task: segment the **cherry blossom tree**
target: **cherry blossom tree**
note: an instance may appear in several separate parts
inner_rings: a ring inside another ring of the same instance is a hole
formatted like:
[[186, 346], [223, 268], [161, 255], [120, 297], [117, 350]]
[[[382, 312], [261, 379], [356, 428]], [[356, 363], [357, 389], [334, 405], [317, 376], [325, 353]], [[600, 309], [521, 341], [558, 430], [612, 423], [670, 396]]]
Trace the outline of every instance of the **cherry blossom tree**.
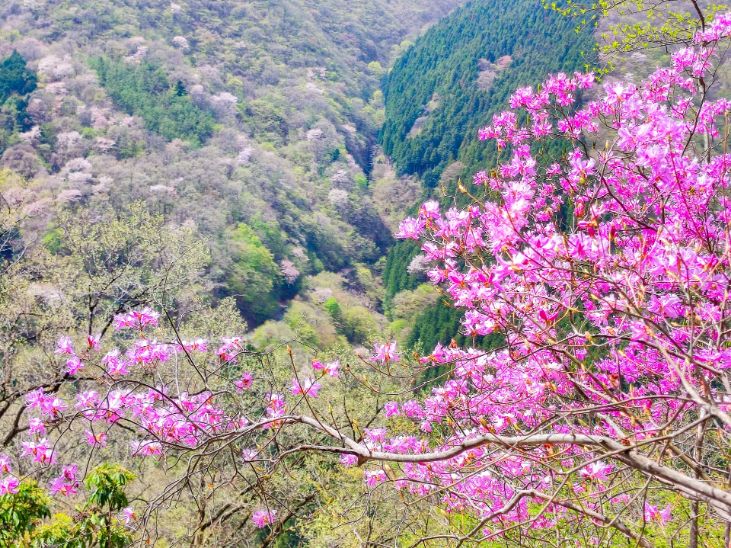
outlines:
[[[387, 395], [346, 363], [313, 359], [306, 368], [292, 360], [289, 379], [249, 368], [251, 352], [240, 336], [214, 341], [184, 337], [152, 307], [120, 313], [113, 322], [114, 335], [61, 338], [54, 354], [68, 386], [52, 393], [42, 387], [26, 395], [24, 418], [29, 422], [18, 459], [59, 473], [51, 485], [59, 497], [79, 487], [70, 438], [79, 431], [93, 451], [102, 451], [111, 438], [127, 441], [134, 457], [177, 463], [176, 475], [162, 493], [138, 511], [140, 528], [158, 507], [219, 467], [221, 482], [244, 482], [240, 495], [249, 505], [227, 505], [221, 512], [248, 511], [253, 526], [276, 532], [295, 510], [281, 507], [256, 485], [293, 456], [312, 452], [337, 455], [340, 467], [362, 466], [365, 490], [397, 489], [406, 501], [427, 501], [458, 517], [434, 533], [420, 534], [414, 544], [495, 540], [561, 543], [570, 538], [606, 546], [624, 537], [641, 546], [683, 537], [692, 545], [729, 543], [731, 516], [729, 452], [731, 410], [729, 285], [731, 269], [730, 157], [727, 147], [731, 102], [706, 96], [731, 34], [731, 14], [720, 15], [641, 85], [611, 81], [590, 102], [580, 102], [582, 91], [596, 87], [592, 74], [553, 75], [539, 89], [521, 88], [512, 97], [509, 111], [497, 115], [478, 137], [493, 143], [504, 159], [495, 168], [476, 174], [471, 188], [460, 187], [469, 204], [445, 210], [432, 200], [402, 224], [398, 236], [421, 241], [430, 277], [464, 313], [463, 332], [474, 339], [500, 332], [504, 342], [499, 348], [440, 346], [413, 362], [386, 340], [363, 360], [378, 379], [410, 378], [432, 367], [447, 371], [429, 393], [395, 394], [365, 428], [322, 401], [344, 377]], [[564, 161], [544, 166], [542, 146], [559, 138], [567, 145]], [[10, 497], [19, 484], [6, 473], [1, 484]]]

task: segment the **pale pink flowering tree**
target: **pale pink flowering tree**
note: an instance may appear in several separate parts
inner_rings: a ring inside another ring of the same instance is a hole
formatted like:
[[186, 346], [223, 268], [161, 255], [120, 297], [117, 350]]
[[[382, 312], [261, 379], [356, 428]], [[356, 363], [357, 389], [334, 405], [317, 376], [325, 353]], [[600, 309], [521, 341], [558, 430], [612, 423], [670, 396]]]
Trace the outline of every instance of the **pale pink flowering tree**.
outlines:
[[[469, 206], [443, 211], [435, 201], [424, 204], [416, 218], [403, 221], [401, 237], [419, 239], [431, 266], [428, 274], [464, 312], [463, 333], [476, 337], [502, 332], [506, 344], [496, 349], [440, 347], [420, 359], [419, 368], [448, 367], [447, 379], [423, 398], [388, 403], [381, 423], [357, 432], [352, 424], [334, 422], [316, 404], [340, 374], [339, 365], [315, 362], [303, 378], [295, 366], [290, 388], [241, 372], [236, 363], [248, 350], [240, 338], [225, 339], [215, 351], [206, 342], [160, 341], [148, 338], [159, 317], [152, 309], [121, 315], [113, 325], [140, 334], [121, 351], [103, 352], [92, 343], [78, 356], [70, 339], [60, 341], [58, 352], [83, 364], [86, 377], [72, 403], [39, 389], [26, 398], [29, 412], [50, 426], [82, 421], [90, 431], [134, 430], [132, 454], [142, 457], [187, 456], [187, 471], [161, 497], [174, 497], [221, 455], [236, 454], [234, 468], [259, 459], [275, 464], [293, 454], [315, 451], [339, 454], [342, 466], [363, 465], [365, 487], [375, 490], [388, 483], [413, 499], [427, 499], [470, 520], [419, 542], [561, 537], [562, 531], [591, 528], [596, 542], [611, 543], [617, 534], [649, 547], [655, 536], [691, 534], [691, 544], [699, 542], [701, 517], [711, 539], [731, 518], [728, 459], [731, 399], [728, 299], [731, 269], [730, 155], [725, 152], [731, 101], [707, 99], [717, 60], [731, 34], [731, 15], [721, 15], [698, 36], [694, 46], [674, 53], [672, 66], [660, 68], [638, 87], [624, 81], [607, 84], [596, 100], [577, 106], [578, 94], [595, 86], [592, 75], [552, 75], [540, 89], [520, 88], [511, 99], [511, 107], [480, 132], [481, 139], [494, 141], [508, 159], [475, 177]], [[58, 461], [52, 443], [40, 433], [23, 443], [25, 456], [43, 467]], [[405, 365], [392, 343], [377, 345], [371, 360], [384, 376]], [[546, 167], [536, 153], [542, 142], [558, 137], [571, 145], [564, 161]], [[267, 505], [250, 513], [255, 527], [277, 527], [278, 513]], [[63, 469], [60, 488], [75, 490], [76, 469]], [[407, 419], [415, 427], [407, 434], [393, 434], [390, 421]], [[161, 386], [162, 371], [174, 372], [171, 380]], [[162, 499], [151, 501], [146, 517]]]

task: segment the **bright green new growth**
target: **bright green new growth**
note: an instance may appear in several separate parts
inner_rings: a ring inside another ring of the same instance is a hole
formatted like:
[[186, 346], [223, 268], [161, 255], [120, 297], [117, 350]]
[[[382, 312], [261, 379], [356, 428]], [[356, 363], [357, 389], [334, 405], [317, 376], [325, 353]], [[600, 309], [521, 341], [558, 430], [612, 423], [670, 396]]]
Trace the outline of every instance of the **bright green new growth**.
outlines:
[[51, 499], [46, 491], [33, 480], [26, 480], [21, 483], [17, 493], [0, 496], [0, 546], [20, 546], [74, 548], [97, 546], [108, 548], [120, 548], [130, 545], [132, 538], [117, 516], [129, 504], [125, 488], [136, 476], [117, 464], [103, 464], [90, 471], [84, 482], [89, 495], [85, 503], [77, 507], [73, 516], [63, 513], [51, 514]]
[[280, 284], [280, 270], [274, 259], [274, 255], [264, 244], [260, 238], [252, 228], [241, 222], [237, 227], [229, 232], [227, 246], [231, 263], [226, 269], [226, 286], [230, 295], [236, 297], [240, 309], [247, 315], [249, 320], [260, 321], [273, 314], [277, 307], [277, 290]]
[[98, 507], [101, 509], [107, 508], [111, 511], [117, 511], [125, 508], [128, 504], [128, 500], [124, 490], [126, 485], [131, 481], [135, 479], [135, 475], [117, 464], [102, 464], [91, 471], [84, 481], [85, 487], [90, 493], [86, 507]]
[[37, 482], [33, 480], [26, 480], [20, 483], [17, 493], [3, 495], [0, 499], [0, 545], [9, 546], [28, 538], [28, 534], [44, 519], [49, 517], [51, 500], [45, 490], [38, 486]]
[[582, 32], [586, 27], [598, 29], [598, 41], [597, 48], [605, 62], [605, 66], [597, 68], [596, 73], [604, 75], [612, 72], [626, 60], [622, 54], [655, 50], [659, 52], [667, 52], [669, 48], [690, 42], [694, 34], [712, 21], [715, 15], [728, 9], [725, 4], [692, 0], [677, 1], [669, 0], [652, 1], [642, 0], [600, 0], [596, 1], [568, 0], [559, 2], [543, 0], [543, 6], [578, 22], [577, 31]]

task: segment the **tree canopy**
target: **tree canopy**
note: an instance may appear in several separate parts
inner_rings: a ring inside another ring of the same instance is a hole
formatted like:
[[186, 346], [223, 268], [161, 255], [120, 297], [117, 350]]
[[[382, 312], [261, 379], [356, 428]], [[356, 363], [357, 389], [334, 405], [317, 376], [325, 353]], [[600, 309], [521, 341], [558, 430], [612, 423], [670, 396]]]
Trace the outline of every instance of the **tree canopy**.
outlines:
[[37, 85], [37, 75], [27, 67], [26, 60], [15, 50], [8, 57], [0, 61], [0, 105], [4, 103], [10, 96], [14, 95], [24, 96], [35, 90]]

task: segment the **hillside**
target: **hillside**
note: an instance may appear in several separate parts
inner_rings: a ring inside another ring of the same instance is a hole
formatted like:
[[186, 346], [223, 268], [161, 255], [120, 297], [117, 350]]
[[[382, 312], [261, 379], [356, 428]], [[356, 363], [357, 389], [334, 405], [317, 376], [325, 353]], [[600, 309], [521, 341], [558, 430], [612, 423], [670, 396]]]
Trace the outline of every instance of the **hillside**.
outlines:
[[[657, 0], [658, 12], [641, 0], [429, 0], [5, 0], [0, 6], [0, 547], [360, 547], [730, 546], [731, 310], [727, 305], [731, 276], [731, 168], [727, 57], [731, 47], [731, 15], [698, 8], [673, 15], [676, 0]], [[594, 44], [617, 21], [618, 42]], [[598, 78], [577, 73], [588, 65], [599, 65]]]
[[[216, 298], [234, 295], [246, 319], [254, 325], [280, 313], [281, 303], [297, 293], [304, 276], [326, 270], [336, 271], [380, 258], [391, 239], [371, 201], [367, 178], [381, 115], [379, 80], [400, 43], [459, 4], [458, 0], [442, 0], [422, 5], [406, 1], [353, 3], [338, 1], [180, 1], [167, 3], [140, 1], [8, 1], [0, 5], [0, 61], [17, 51], [37, 79], [37, 87], [15, 95], [22, 102], [6, 101], [0, 114], [0, 167], [9, 168], [26, 179], [26, 202], [34, 204], [35, 227], [45, 224], [50, 231], [59, 212], [111, 208], [121, 212], [136, 202], [144, 202], [150, 211], [163, 214], [167, 224], [192, 227], [208, 243], [212, 256], [205, 283]], [[245, 249], [262, 249], [253, 263]]]
[[384, 151], [391, 156], [401, 173], [421, 175], [427, 187], [434, 188], [447, 163], [460, 159], [468, 169], [485, 163], [487, 150], [474, 144], [477, 128], [503, 107], [515, 86], [537, 84], [547, 73], [580, 70], [593, 60], [594, 39], [590, 28], [577, 33], [575, 21], [542, 8], [537, 0], [503, 1], [474, 1], [470, 2], [424, 34], [397, 62], [385, 82], [384, 91], [386, 118], [382, 133]]
[[[451, 198], [456, 194], [456, 182], [460, 177], [467, 180], [477, 171], [489, 168], [497, 159], [494, 146], [477, 141], [477, 130], [497, 112], [505, 108], [508, 97], [516, 87], [537, 84], [549, 73], [578, 71], [595, 62], [593, 29], [588, 26], [577, 32], [575, 20], [541, 8], [539, 0], [500, 1], [474, 0], [457, 10], [423, 35], [399, 59], [384, 82], [385, 121], [381, 135], [384, 150], [392, 159], [399, 174], [420, 176], [427, 195]], [[402, 301], [426, 279], [418, 264], [418, 247], [407, 242], [396, 244], [389, 254], [384, 275], [387, 308], [403, 341], [409, 346], [418, 345], [428, 351], [438, 342], [447, 343], [459, 330], [459, 313], [432, 299], [410, 311], [407, 318], [393, 307], [394, 301]]]

